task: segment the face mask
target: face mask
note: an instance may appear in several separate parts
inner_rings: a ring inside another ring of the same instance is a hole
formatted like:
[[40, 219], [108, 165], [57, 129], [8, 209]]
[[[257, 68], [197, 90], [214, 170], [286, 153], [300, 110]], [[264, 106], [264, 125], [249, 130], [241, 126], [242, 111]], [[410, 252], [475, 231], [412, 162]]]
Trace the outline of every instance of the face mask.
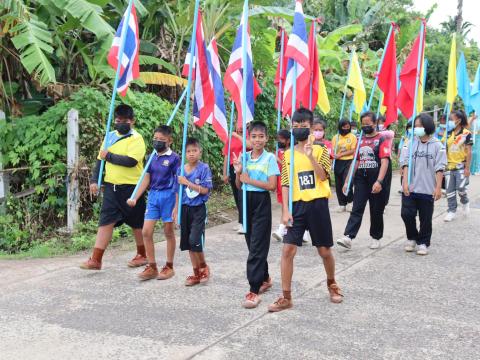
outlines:
[[453, 120], [449, 120], [448, 122], [448, 126], [447, 128], [449, 131], [454, 129], [456, 126], [454, 121]]
[[379, 124], [381, 125], [378, 125], [378, 130], [381, 131], [385, 130], [385, 128], [383, 124]]
[[287, 145], [286, 143], [282, 142], [278, 142], [278, 148], [281, 149], [286, 149]]
[[314, 135], [316, 140], [320, 140], [323, 139], [324, 135], [324, 131], [318, 130], [320, 131], [314, 131]]
[[153, 140], [153, 147], [156, 151], [161, 153], [162, 152], [166, 149], [166, 142], [162, 141]]
[[368, 135], [373, 133], [374, 131], [374, 127], [372, 126], [362, 126], [362, 130], [364, 133]]
[[122, 135], [125, 135], [129, 133], [131, 128], [130, 124], [126, 123], [115, 123], [114, 127], [116, 131]]
[[357, 135], [358, 132], [357, 129], [353, 129], [351, 130], [352, 134]]
[[308, 137], [310, 133], [310, 129], [308, 128], [294, 128], [293, 130], [293, 134], [294, 138], [298, 141], [305, 141]]
[[446, 124], [439, 124], [439, 127], [443, 129], [447, 128], [446, 127]]
[[[351, 130], [349, 129], [342, 129], [344, 128], [340, 129], [340, 134], [342, 135], [346, 135], [351, 132]], [[356, 130], [352, 130], [352, 134], [353, 133], [356, 134]]]
[[425, 129], [422, 127], [415, 127], [414, 130], [414, 135], [418, 137], [422, 137], [425, 136]]

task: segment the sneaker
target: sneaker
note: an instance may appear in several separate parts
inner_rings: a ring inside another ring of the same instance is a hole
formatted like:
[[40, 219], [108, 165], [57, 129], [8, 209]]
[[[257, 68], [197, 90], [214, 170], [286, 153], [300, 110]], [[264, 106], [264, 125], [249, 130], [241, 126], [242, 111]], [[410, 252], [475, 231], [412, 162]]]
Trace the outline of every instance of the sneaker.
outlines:
[[416, 245], [416, 241], [414, 240], [407, 240], [406, 244], [405, 245], [404, 250], [407, 252], [413, 252], [415, 249]]
[[373, 250], [376, 249], [380, 248], [380, 240], [374, 239], [372, 237], [371, 242], [369, 248]]
[[278, 312], [292, 308], [293, 304], [293, 303], [291, 299], [287, 299], [283, 297], [279, 297], [274, 303], [269, 305], [268, 307], [268, 311], [271, 312]]
[[352, 239], [346, 235], [336, 241], [337, 245], [338, 245], [349, 250], [351, 249], [352, 243]]
[[261, 301], [261, 299], [258, 294], [255, 294], [251, 292], [249, 292], [246, 296], [244, 301], [243, 303], [243, 307], [247, 309], [252, 309], [257, 307]]
[[151, 280], [157, 278], [158, 274], [159, 274], [157, 269], [153, 269], [150, 265], [147, 265], [143, 271], [144, 272], [139, 273], [138, 276], [142, 281]]
[[419, 255], [427, 255], [428, 253], [428, 249], [426, 245], [425, 244], [421, 244], [419, 245], [418, 245], [416, 254]]
[[245, 229], [244, 231], [243, 225], [240, 224], [240, 225], [237, 230], [237, 233], [240, 234], [245, 234]]
[[139, 254], [136, 254], [136, 255], [132, 260], [128, 261], [127, 265], [132, 268], [134, 268], [144, 266], [148, 264], [147, 258]]
[[278, 228], [275, 232], [272, 233], [272, 238], [280, 242], [283, 240], [283, 236], [285, 235], [286, 229], [285, 225], [281, 224], [280, 224]]
[[302, 239], [302, 242], [305, 243], [311, 242], [311, 238], [309, 232], [310, 231], [305, 231]]
[[468, 203], [464, 204], [462, 206], [464, 214], [468, 216], [470, 213], [470, 204]]
[[185, 281], [185, 286], [192, 286], [200, 284], [200, 277], [195, 275], [191, 275], [187, 277]]
[[447, 212], [447, 214], [444, 219], [445, 222], [450, 222], [454, 220], [456, 216], [456, 213], [452, 212]]
[[342, 294], [341, 290], [337, 284], [335, 282], [328, 287], [328, 289], [330, 297], [330, 301], [333, 303], [341, 303], [343, 300], [344, 295]]
[[263, 282], [259, 290], [259, 294], [262, 294], [269, 290], [272, 287], [273, 283], [272, 278], [271, 280], [270, 276], [268, 280]]
[[80, 268], [86, 270], [101, 270], [102, 264], [101, 262], [96, 261], [91, 258], [88, 259], [88, 260], [80, 265]]
[[350, 213], [352, 212], [353, 204], [354, 203], [348, 203], [345, 208], [347, 212], [351, 212]]
[[199, 279], [200, 283], [204, 284], [208, 282], [210, 277], [210, 272], [208, 264], [205, 268], [200, 269], [200, 274]]
[[159, 273], [157, 277], [158, 280], [165, 280], [169, 279], [175, 275], [175, 274], [174, 270], [165, 265]]
[[340, 213], [346, 212], [346, 206], [338, 206], [335, 211], [335, 212]]

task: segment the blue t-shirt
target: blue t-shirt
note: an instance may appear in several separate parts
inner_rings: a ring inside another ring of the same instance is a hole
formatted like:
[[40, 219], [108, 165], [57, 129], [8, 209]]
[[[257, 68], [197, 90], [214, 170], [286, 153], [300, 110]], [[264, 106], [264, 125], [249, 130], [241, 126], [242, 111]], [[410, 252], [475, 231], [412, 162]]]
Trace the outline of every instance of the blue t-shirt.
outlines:
[[178, 154], [169, 149], [164, 153], [160, 155], [155, 154], [153, 159], [148, 168], [147, 171], [150, 175], [150, 190], [159, 190], [174, 189], [176, 182], [176, 174], [181, 162]]
[[[268, 178], [271, 176], [276, 176], [280, 175], [280, 173], [277, 162], [275, 156], [271, 153], [264, 150], [260, 157], [256, 159], [251, 158], [252, 151], [246, 153], [246, 170], [248, 174], [251, 179], [260, 181], [264, 182], [268, 182]], [[244, 184], [246, 191], [250, 191], [265, 192], [266, 190], [256, 187], [250, 184]]]
[[[199, 161], [194, 169], [189, 173], [185, 171], [184, 175], [188, 181], [194, 184], [211, 190], [213, 186], [212, 179], [212, 174], [210, 169], [208, 165], [200, 161]], [[198, 206], [203, 204], [207, 202], [210, 194], [210, 190], [207, 194], [199, 194], [196, 188], [190, 189], [184, 185], [184, 189], [182, 193], [182, 205], [194, 206]], [[180, 176], [181, 172], [181, 168], [177, 168], [177, 176]], [[177, 189], [179, 185], [177, 180]]]

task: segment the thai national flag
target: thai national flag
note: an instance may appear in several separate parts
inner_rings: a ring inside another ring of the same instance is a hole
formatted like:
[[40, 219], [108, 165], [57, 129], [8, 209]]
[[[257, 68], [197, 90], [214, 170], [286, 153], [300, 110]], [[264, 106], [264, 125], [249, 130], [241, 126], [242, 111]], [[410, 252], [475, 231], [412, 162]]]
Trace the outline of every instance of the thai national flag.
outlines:
[[243, 126], [243, 118], [245, 117], [247, 123], [251, 122], [254, 117], [254, 102], [256, 98], [261, 92], [261, 90], [254, 76], [253, 69], [251, 46], [249, 30], [247, 26], [247, 40], [245, 45], [247, 53], [247, 62], [246, 66], [247, 78], [246, 92], [247, 108], [247, 112], [244, 116], [242, 113], [241, 96], [243, 80], [242, 47], [242, 29], [245, 24], [243, 24], [243, 13], [242, 18], [239, 28], [238, 28], [232, 51], [226, 71], [224, 81], [225, 88], [230, 92], [232, 98], [235, 103], [238, 115], [237, 127]]
[[[124, 51], [122, 57], [117, 91], [121, 96], [125, 96], [130, 82], [139, 77], [139, 48], [140, 48], [138, 24], [135, 6], [132, 4], [126, 36]], [[116, 71], [118, 66], [118, 54], [120, 50], [121, 38], [122, 31], [127, 14], [127, 12], [125, 12], [116, 33], [110, 50], [107, 58], [108, 62]]]
[[209, 67], [210, 77], [213, 84], [214, 94], [215, 102], [214, 100], [213, 112], [209, 118], [208, 122], [211, 122], [215, 131], [224, 144], [228, 141], [228, 132], [225, 107], [224, 92], [221, 77], [220, 64], [216, 39], [213, 38], [208, 47]]
[[[303, 10], [301, 1], [296, 1], [293, 27], [292, 32], [289, 38], [285, 54], [288, 59], [287, 72], [285, 83], [282, 108], [283, 116], [292, 115], [292, 107], [293, 85], [294, 81], [296, 82], [296, 102], [295, 107], [297, 110], [300, 106], [300, 101], [306, 98], [305, 93], [309, 93], [310, 68], [308, 42]], [[297, 62], [297, 77], [294, 79], [294, 62]], [[309, 104], [302, 104], [307, 108]]]

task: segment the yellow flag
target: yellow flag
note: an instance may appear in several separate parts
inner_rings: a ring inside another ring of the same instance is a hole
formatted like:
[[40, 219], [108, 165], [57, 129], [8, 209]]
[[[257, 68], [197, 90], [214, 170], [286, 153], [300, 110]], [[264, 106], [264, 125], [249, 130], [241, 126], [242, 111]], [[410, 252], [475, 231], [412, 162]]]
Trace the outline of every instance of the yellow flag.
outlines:
[[350, 72], [349, 76], [347, 80], [347, 85], [354, 89], [354, 98], [355, 112], [359, 113], [362, 111], [364, 104], [366, 100], [366, 93], [361, 72], [361, 71], [356, 52], [354, 50], [352, 58], [352, 61], [350, 65]]
[[423, 84], [425, 75], [425, 67], [426, 63], [424, 57], [422, 60], [422, 66], [419, 81], [417, 96], [417, 108], [416, 110], [417, 114], [418, 114], [423, 111], [423, 104], [424, 94], [425, 84]]
[[452, 41], [451, 48], [449, 63], [448, 71], [447, 94], [447, 102], [452, 106], [454, 102], [457, 95], [457, 89], [456, 66], [456, 38], [455, 33], [452, 37]]
[[387, 109], [387, 107], [383, 105], [383, 100], [384, 96], [383, 92], [381, 92], [380, 105], [380, 111], [379, 111], [381, 115], [384, 115]]
[[323, 113], [327, 114], [330, 110], [330, 105], [322, 73], [320, 67], [319, 70], [319, 84], [318, 95], [318, 99], [317, 103]]

